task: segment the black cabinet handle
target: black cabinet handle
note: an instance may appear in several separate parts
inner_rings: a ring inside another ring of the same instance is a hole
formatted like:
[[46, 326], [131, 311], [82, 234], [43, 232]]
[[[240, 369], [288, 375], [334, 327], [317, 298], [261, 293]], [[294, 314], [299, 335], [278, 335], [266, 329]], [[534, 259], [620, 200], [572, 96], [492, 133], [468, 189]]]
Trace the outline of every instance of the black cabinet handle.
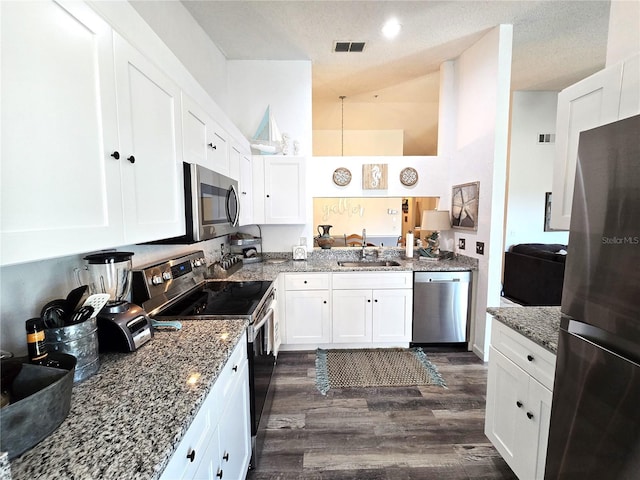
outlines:
[[518, 401], [517, 400], [516, 404], [518, 408], [521, 408], [523, 406], [522, 402]]
[[268, 198], [270, 198], [270, 195], [268, 194], [265, 196]]
[[114, 159], [119, 160], [120, 156], [120, 155], [118, 151], [114, 151], [110, 156], [112, 156]]
[[244, 191], [240, 193], [244, 194], [242, 195], [244, 195], [248, 194]]
[[130, 163], [134, 164], [135, 162], [135, 158], [133, 155], [127, 158], [127, 159]]
[[187, 454], [187, 458], [191, 461], [189, 462], [194, 462], [196, 453], [195, 450], [191, 450], [190, 453]]
[[221, 480], [223, 476], [223, 470], [221, 469], [219, 469], [216, 474], [216, 477], [220, 478]]
[[303, 283], [306, 284], [308, 283], [307, 280], [304, 280]]
[[528, 413], [526, 414], [529, 419], [533, 419], [534, 415], [530, 412], [526, 412]]
[[371, 299], [368, 299], [367, 302], [370, 303], [371, 303]]
[[379, 301], [376, 299], [373, 301], [376, 303]]
[[213, 149], [217, 149], [217, 146], [212, 143], [209, 143], [208, 146]]
[[238, 368], [238, 367], [236, 364], [233, 368], [232, 366], [232, 370], [235, 372], [237, 372]]
[[530, 363], [531, 362], [535, 359], [534, 358], [533, 356], [529, 354], [528, 356], [527, 354], [527, 359]]
[[222, 459], [228, 462], [229, 460], [229, 453], [227, 452], [225, 452], [222, 458], [224, 458]]
[[328, 304], [327, 303], [326, 299], [325, 301], [323, 301], [324, 304]]

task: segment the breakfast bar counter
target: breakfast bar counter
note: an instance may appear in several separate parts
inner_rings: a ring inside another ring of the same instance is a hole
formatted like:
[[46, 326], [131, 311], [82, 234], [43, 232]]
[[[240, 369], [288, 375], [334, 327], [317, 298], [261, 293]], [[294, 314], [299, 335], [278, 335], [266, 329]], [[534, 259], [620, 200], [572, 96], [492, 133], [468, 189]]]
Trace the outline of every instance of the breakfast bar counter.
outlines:
[[225, 320], [221, 321], [183, 321], [180, 331], [156, 331], [154, 338], [135, 352], [104, 354], [100, 356], [101, 367], [95, 375], [73, 387], [70, 413], [63, 423], [49, 437], [10, 463], [12, 480], [43, 478], [52, 478], [83, 480], [108, 479], [158, 479], [236, 345], [245, 338], [247, 320]]
[[557, 354], [557, 346], [560, 322], [560, 307], [556, 306], [551, 306], [547, 307], [517, 307], [487, 308], [487, 312], [492, 315], [497, 320], [553, 353]]

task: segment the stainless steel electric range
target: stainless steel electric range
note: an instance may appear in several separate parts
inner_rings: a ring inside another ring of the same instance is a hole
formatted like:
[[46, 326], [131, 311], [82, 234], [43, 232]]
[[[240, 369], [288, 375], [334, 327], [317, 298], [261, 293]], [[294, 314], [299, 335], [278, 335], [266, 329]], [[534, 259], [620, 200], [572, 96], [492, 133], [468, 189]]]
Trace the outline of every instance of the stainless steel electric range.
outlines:
[[133, 302], [143, 307], [150, 317], [158, 321], [175, 320], [221, 320], [235, 318], [245, 318], [249, 320], [248, 335], [248, 352], [252, 447], [251, 468], [255, 468], [263, 442], [267, 416], [272, 400], [270, 385], [275, 363], [273, 352], [268, 352], [268, 324], [274, 313], [275, 298], [276, 292], [271, 281], [245, 281], [241, 282], [209, 280], [205, 279], [206, 264], [202, 250], [190, 254], [134, 270], [132, 292]]

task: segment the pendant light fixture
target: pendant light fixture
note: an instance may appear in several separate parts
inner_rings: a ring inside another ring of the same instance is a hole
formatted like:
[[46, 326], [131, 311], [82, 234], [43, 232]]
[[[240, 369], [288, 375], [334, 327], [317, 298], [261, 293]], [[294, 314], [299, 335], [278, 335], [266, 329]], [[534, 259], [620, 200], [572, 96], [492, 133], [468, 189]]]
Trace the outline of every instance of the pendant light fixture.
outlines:
[[341, 156], [344, 156], [344, 100], [347, 96], [342, 95], [338, 97], [341, 101]]

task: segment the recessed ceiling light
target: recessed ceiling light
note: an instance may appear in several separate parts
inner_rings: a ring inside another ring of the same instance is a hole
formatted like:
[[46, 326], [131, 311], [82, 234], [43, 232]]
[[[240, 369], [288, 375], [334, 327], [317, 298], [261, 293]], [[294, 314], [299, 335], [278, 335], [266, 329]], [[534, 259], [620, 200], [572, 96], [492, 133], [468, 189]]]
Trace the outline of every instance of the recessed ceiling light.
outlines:
[[382, 33], [388, 38], [393, 38], [398, 35], [402, 27], [398, 20], [394, 19], [391, 19], [386, 22], [382, 28]]

